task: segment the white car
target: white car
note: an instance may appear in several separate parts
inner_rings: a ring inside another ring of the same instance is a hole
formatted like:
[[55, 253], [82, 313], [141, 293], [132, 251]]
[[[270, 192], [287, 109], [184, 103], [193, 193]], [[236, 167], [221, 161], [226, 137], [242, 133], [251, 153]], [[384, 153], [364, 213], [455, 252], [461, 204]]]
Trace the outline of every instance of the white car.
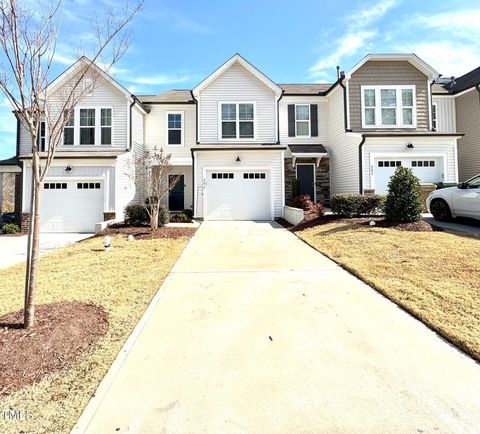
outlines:
[[458, 186], [441, 189], [433, 191], [428, 197], [426, 201], [428, 210], [436, 220], [445, 221], [455, 217], [468, 217], [480, 220], [480, 174], [465, 182], [458, 184]]

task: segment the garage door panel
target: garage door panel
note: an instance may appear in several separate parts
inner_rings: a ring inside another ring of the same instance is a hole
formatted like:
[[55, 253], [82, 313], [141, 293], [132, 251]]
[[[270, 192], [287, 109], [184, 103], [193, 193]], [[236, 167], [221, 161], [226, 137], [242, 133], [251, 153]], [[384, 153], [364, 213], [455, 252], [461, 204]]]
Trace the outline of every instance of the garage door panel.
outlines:
[[206, 213], [205, 218], [208, 220], [269, 220], [272, 218], [271, 213], [270, 175], [268, 171], [262, 170], [249, 171], [231, 170], [223, 171], [209, 170], [207, 173], [206, 196]]
[[103, 220], [103, 205], [104, 193], [103, 182], [95, 181], [71, 181], [60, 183], [49, 182], [45, 183], [41, 209], [41, 232], [93, 232], [95, 228], [95, 224]]

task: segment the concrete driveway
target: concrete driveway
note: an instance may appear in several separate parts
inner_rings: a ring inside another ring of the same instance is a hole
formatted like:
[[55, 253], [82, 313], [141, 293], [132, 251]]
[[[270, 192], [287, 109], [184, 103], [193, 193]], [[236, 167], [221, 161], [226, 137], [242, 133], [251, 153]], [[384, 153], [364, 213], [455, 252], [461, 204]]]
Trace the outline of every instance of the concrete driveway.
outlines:
[[[6, 236], [0, 236], [0, 268], [4, 268], [22, 262], [26, 261], [27, 236], [20, 236], [16, 237]], [[92, 234], [64, 233], [52, 233], [50, 234], [41, 234], [40, 239], [40, 254], [42, 255], [74, 243], [94, 235]]]
[[132, 348], [125, 348], [72, 432], [103, 433], [125, 432], [132, 433], [367, 433], [476, 432], [480, 424], [480, 366], [370, 288], [274, 223], [236, 222], [208, 222], [203, 224], [189, 244], [160, 291], [144, 325], [134, 332]]

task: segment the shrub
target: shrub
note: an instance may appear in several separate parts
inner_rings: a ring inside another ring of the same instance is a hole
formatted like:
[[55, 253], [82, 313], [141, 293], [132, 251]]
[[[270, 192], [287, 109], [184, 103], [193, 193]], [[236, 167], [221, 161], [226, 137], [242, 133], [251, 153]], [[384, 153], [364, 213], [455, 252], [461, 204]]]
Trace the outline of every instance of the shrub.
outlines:
[[399, 222], [414, 222], [420, 220], [422, 208], [422, 200], [420, 190], [419, 182], [418, 178], [414, 175], [410, 169], [401, 166], [396, 169], [394, 176], [393, 174], [388, 185], [388, 193], [385, 208], [385, 213], [388, 220]]
[[333, 213], [345, 217], [354, 217], [364, 215], [370, 215], [383, 211], [385, 201], [385, 197], [383, 196], [372, 194], [365, 195], [357, 194], [337, 194], [331, 197], [331, 208]]
[[191, 209], [185, 209], [184, 211], [183, 209], [183, 214], [185, 214], [186, 215], [188, 219], [192, 219], [193, 217], [193, 210]]
[[146, 209], [143, 205], [139, 204], [133, 204], [127, 206], [125, 210], [125, 217], [126, 223], [132, 226], [144, 226], [149, 225], [150, 219], [148, 213]]
[[168, 223], [169, 221], [169, 212], [165, 207], [161, 206], [160, 205], [159, 214], [159, 223], [160, 225], [164, 225]]
[[20, 227], [17, 225], [12, 223], [8, 223], [3, 226], [2, 231], [5, 234], [15, 234], [20, 232]]
[[304, 209], [302, 210], [307, 210], [312, 203], [313, 203], [310, 198], [310, 195], [299, 195], [295, 197], [294, 196], [293, 205], [294, 207]]
[[307, 211], [313, 214], [317, 217], [322, 217], [324, 214], [324, 209], [323, 205], [319, 202], [317, 203], [311, 203]]

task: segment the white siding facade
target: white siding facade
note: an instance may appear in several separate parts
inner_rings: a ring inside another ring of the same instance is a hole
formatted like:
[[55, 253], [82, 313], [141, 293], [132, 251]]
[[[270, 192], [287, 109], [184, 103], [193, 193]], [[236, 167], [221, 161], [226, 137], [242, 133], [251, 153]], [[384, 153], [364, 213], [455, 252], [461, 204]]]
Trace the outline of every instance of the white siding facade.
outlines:
[[456, 132], [456, 116], [455, 99], [451, 97], [446, 97], [432, 96], [432, 103], [436, 105], [437, 109], [437, 127], [436, 131], [444, 133], [452, 133]]
[[216, 143], [224, 141], [219, 138], [219, 102], [255, 102], [255, 140], [249, 139], [248, 142], [267, 143], [275, 143], [277, 139], [277, 98], [274, 92], [237, 62], [200, 92], [198, 99], [199, 121], [199, 142], [204, 143]]

